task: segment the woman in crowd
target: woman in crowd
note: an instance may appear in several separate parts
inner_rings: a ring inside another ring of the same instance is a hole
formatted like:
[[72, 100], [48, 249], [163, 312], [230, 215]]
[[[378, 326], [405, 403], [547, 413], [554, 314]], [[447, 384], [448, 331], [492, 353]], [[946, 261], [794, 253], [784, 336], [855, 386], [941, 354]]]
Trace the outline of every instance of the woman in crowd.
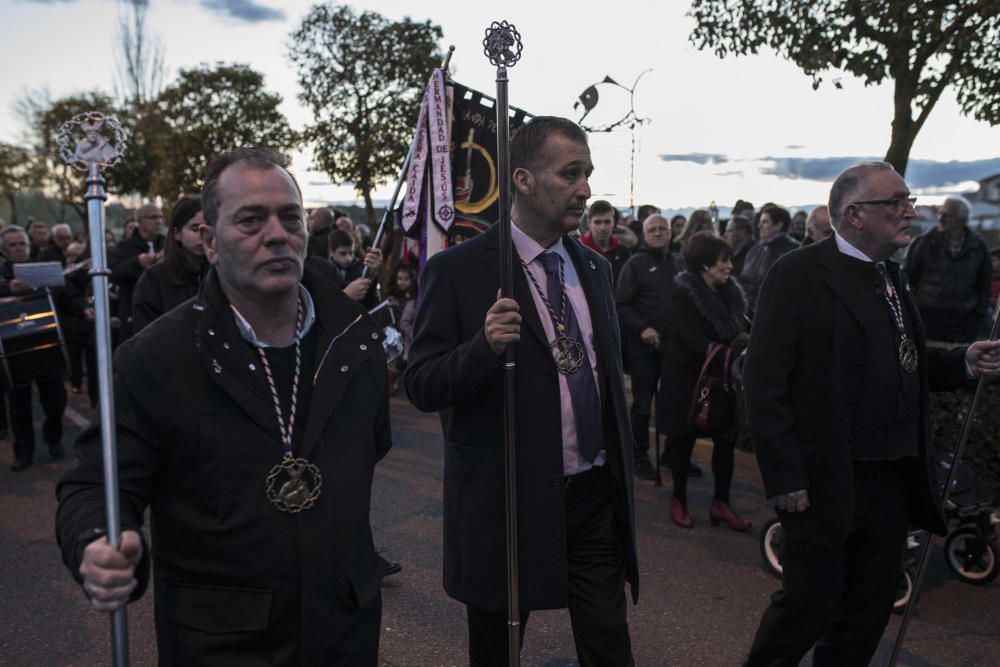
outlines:
[[200, 227], [204, 223], [200, 195], [185, 195], [171, 207], [170, 226], [165, 240], [163, 261], [152, 265], [144, 272], [136, 285], [133, 300], [133, 325], [135, 334], [156, 319], [197, 294], [200, 287], [201, 280], [208, 268], [200, 235]]
[[[699, 433], [693, 419], [694, 392], [711, 342], [730, 347], [734, 360], [746, 345], [746, 302], [741, 286], [729, 275], [732, 268], [729, 245], [710, 231], [702, 231], [692, 236], [685, 245], [683, 258], [686, 270], [678, 275], [672, 298], [672, 318], [669, 324], [657, 404], [658, 430], [670, 437], [671, 467], [673, 486], [670, 510], [673, 523], [689, 529], [695, 524], [688, 512], [686, 487], [691, 454]], [[734, 421], [710, 434], [713, 440], [712, 467], [715, 489], [708, 517], [713, 525], [723, 522], [736, 531], [745, 531], [751, 526], [735, 513], [730, 504], [730, 487], [733, 474], [736, 425]], [[725, 350], [716, 356], [720, 375], [725, 356]]]
[[404, 370], [413, 332], [413, 320], [415, 316], [415, 300], [417, 292], [417, 273], [414, 266], [399, 264], [390, 279], [387, 299], [391, 306], [397, 327], [402, 335], [404, 347], [403, 354], [389, 368], [390, 382], [390, 390], [392, 394], [397, 393], [399, 388], [399, 380]]
[[680, 244], [680, 252], [683, 254], [685, 246], [689, 239], [699, 232], [708, 231], [715, 235], [718, 235], [717, 227], [710, 212], [704, 209], [697, 209], [691, 213], [684, 226], [676, 242]]

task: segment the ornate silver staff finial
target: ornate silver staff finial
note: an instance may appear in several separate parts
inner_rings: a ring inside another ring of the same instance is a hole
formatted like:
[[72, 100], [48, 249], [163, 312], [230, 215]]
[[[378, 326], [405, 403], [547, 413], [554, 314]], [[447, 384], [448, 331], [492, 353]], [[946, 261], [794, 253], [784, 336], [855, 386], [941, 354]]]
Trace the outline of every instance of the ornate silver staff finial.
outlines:
[[494, 21], [490, 27], [485, 31], [486, 36], [483, 41], [484, 53], [493, 65], [499, 67], [512, 67], [519, 61], [523, 48], [520, 35], [514, 26], [506, 21], [498, 22]]
[[[95, 164], [100, 168], [106, 168], [114, 165], [120, 161], [127, 148], [126, 135], [120, 123], [115, 116], [96, 111], [90, 111], [76, 115], [59, 128], [56, 139], [59, 155], [65, 163], [80, 171], [87, 171], [90, 164]], [[74, 148], [70, 148], [74, 133], [78, 129], [83, 132], [84, 138], [77, 141]], [[105, 127], [111, 128], [115, 144], [111, 144], [101, 131]]]

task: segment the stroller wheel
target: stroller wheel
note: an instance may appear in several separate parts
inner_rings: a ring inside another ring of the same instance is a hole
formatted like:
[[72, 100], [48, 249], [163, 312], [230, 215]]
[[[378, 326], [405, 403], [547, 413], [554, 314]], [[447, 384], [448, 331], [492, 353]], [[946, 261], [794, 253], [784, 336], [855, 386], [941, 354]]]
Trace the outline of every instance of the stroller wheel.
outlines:
[[904, 570], [900, 575], [897, 585], [896, 595], [892, 612], [898, 614], [902, 614], [910, 600], [913, 590], [913, 580], [909, 571]]
[[986, 542], [979, 537], [976, 530], [972, 528], [963, 528], [954, 531], [947, 537], [944, 547], [946, 563], [959, 579], [967, 583], [983, 585], [993, 581], [1000, 573], [1000, 552], [995, 543]]
[[782, 566], [780, 552], [783, 535], [783, 531], [780, 521], [775, 517], [766, 522], [762, 528], [760, 534], [760, 551], [766, 567], [770, 573], [780, 578], [782, 575]]

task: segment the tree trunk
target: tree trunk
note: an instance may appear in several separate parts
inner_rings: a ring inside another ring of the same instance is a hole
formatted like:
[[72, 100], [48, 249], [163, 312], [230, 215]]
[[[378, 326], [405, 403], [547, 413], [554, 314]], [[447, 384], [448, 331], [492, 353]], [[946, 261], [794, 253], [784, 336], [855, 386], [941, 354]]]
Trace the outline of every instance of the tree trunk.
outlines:
[[908, 77], [898, 77], [894, 83], [894, 116], [892, 122], [892, 128], [890, 145], [885, 156], [885, 161], [891, 164], [901, 176], [905, 176], [905, 172], [908, 164], [909, 154], [916, 136], [919, 131], [919, 126], [914, 120], [912, 114], [912, 103], [916, 91]]
[[11, 211], [9, 224], [13, 225], [18, 225], [18, 217], [16, 203], [16, 193], [9, 193], [6, 197], [10, 205]]
[[365, 202], [366, 220], [369, 227], [372, 231], [373, 236], [377, 231], [377, 225], [375, 213], [371, 195], [371, 188], [365, 188], [362, 194]]

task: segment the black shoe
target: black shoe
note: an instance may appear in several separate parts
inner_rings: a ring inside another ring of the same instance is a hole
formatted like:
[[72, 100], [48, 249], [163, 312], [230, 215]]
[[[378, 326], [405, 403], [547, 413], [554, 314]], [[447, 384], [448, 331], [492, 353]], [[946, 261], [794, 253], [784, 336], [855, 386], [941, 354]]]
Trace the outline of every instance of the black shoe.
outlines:
[[391, 576], [400, 572], [402, 568], [400, 563], [396, 562], [391, 562], [389, 561], [379, 554], [378, 557], [381, 568], [381, 577], [386, 577]]
[[31, 458], [20, 457], [15, 459], [14, 463], [10, 467], [11, 471], [15, 472], [19, 472], [23, 471], [27, 469], [31, 466], [32, 462]]
[[50, 456], [54, 459], [61, 459], [64, 455], [64, 449], [60, 443], [49, 444], [48, 449]]
[[641, 479], [646, 480], [655, 480], [657, 477], [657, 472], [649, 460], [647, 454], [643, 453], [636, 459], [635, 466], [635, 475]]

